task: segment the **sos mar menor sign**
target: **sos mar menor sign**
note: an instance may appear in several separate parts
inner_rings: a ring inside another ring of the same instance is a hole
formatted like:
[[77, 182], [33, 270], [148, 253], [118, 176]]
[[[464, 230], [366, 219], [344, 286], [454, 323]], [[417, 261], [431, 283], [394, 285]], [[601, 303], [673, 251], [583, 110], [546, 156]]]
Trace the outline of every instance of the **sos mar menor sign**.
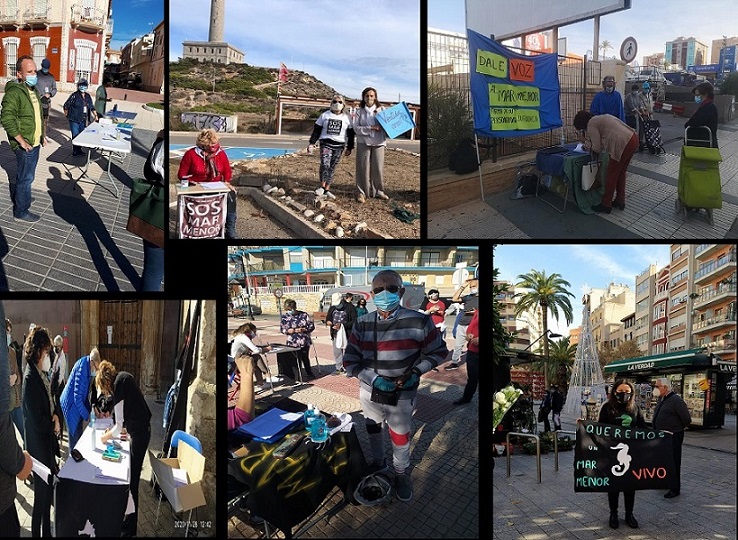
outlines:
[[467, 30], [471, 67], [470, 82], [473, 105], [475, 133], [488, 137], [522, 136], [547, 131], [562, 126], [559, 101], [559, 86], [556, 54], [544, 54], [529, 56], [518, 54], [470, 29]]
[[224, 238], [227, 205], [227, 193], [219, 193], [214, 195], [198, 196], [181, 195], [179, 220], [180, 228], [180, 238]]
[[626, 427], [600, 423], [582, 421], [577, 423], [577, 434], [574, 458], [574, 470], [575, 492], [599, 492], [656, 489], [669, 489], [676, 471], [673, 461], [672, 437], [669, 433], [645, 428]]

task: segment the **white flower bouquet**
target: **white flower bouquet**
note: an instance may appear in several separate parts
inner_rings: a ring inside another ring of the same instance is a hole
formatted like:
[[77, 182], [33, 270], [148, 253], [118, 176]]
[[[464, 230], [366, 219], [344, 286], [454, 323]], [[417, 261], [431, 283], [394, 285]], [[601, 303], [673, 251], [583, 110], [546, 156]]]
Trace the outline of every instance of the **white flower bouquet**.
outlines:
[[522, 390], [514, 388], [511, 384], [494, 394], [493, 411], [493, 430], [497, 427], [502, 420], [502, 419], [522, 393]]

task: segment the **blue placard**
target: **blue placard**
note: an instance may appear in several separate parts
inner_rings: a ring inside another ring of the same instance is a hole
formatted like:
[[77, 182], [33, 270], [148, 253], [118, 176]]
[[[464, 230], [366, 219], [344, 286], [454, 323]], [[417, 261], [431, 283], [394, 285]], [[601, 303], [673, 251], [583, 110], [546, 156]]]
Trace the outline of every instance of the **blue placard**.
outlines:
[[388, 137], [394, 139], [416, 127], [409, 109], [404, 101], [397, 104], [380, 112], [376, 116], [378, 121], [385, 131]]

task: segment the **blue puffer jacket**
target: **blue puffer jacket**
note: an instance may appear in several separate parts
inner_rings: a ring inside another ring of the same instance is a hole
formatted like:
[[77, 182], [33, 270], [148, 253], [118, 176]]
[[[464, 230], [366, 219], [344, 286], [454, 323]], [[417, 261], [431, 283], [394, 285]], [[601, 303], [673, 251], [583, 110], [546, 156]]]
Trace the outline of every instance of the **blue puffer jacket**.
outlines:
[[61, 395], [60, 401], [63, 414], [68, 426], [70, 426], [70, 433], [74, 430], [81, 420], [88, 420], [90, 415], [91, 407], [88, 396], [90, 381], [90, 361], [89, 356], [84, 356], [77, 361], [69, 374], [67, 383]]

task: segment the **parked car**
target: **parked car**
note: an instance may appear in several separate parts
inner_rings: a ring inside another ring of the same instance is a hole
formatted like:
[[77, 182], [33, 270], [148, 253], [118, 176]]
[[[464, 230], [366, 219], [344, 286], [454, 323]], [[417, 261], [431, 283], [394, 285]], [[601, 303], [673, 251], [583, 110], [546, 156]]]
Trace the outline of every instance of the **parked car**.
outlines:
[[237, 318], [249, 317], [253, 315], [261, 315], [263, 310], [258, 306], [250, 305], [238, 305], [240, 306], [235, 306], [230, 310], [229, 315], [230, 316]]
[[[343, 294], [350, 292], [354, 295], [353, 302], [355, 305], [360, 297], [366, 298], [366, 306], [368, 311], [372, 312], [376, 310], [371, 294], [371, 286], [342, 286], [329, 289], [324, 294], [320, 303], [321, 309], [313, 314], [314, 320], [325, 323], [325, 317], [330, 306], [338, 303]], [[426, 298], [424, 285], [415, 285], [407, 282], [403, 284], [405, 291], [401, 300], [401, 306], [412, 309], [419, 309]]]

